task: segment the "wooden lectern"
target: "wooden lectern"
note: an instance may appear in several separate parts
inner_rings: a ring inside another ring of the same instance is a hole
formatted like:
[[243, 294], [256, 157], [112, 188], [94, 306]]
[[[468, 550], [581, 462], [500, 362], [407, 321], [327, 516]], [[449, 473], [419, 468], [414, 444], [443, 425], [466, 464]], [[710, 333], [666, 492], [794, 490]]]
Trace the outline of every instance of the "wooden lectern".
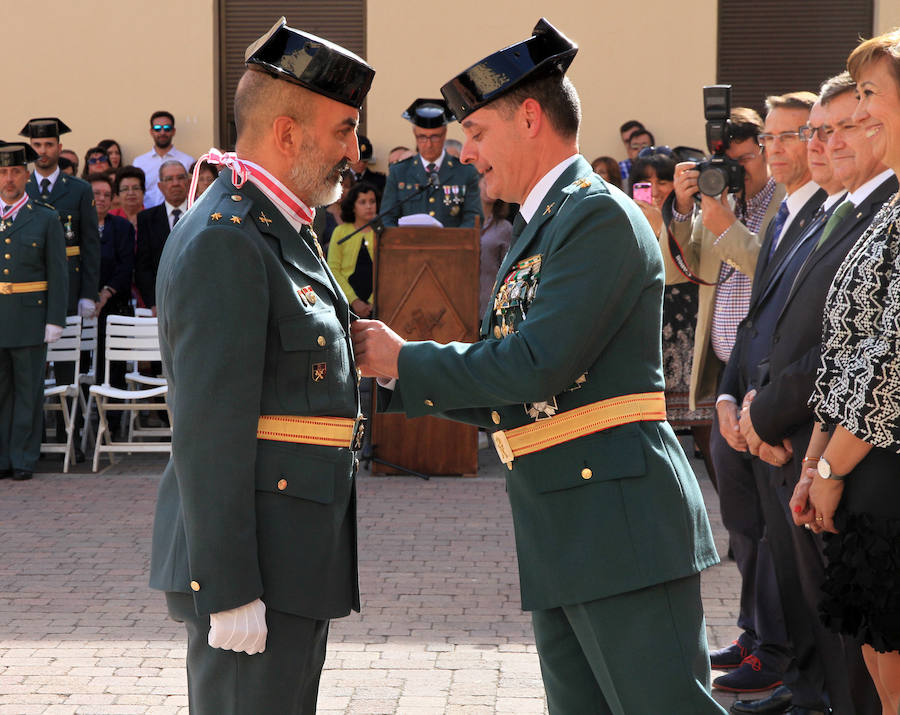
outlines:
[[[433, 340], [440, 343], [456, 341], [475, 342], [479, 338], [480, 225], [470, 229], [419, 227], [389, 228], [377, 240], [374, 260], [375, 282], [375, 304], [378, 317], [402, 337], [409, 340]], [[476, 427], [433, 417], [408, 418], [398, 414], [375, 414], [372, 426], [372, 442], [375, 458], [428, 475], [477, 476], [478, 431]], [[397, 474], [402, 472], [373, 461], [372, 474]]]

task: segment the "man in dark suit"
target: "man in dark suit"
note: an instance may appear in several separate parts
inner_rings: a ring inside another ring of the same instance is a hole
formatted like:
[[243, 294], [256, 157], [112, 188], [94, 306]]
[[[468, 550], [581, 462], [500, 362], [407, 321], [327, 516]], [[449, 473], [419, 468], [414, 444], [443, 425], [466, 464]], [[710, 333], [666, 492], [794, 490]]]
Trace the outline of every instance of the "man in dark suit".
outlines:
[[189, 177], [183, 165], [177, 160], [168, 160], [159, 167], [159, 186], [164, 197], [164, 203], [140, 212], [137, 217], [137, 245], [135, 263], [135, 281], [145, 306], [156, 312], [155, 286], [160, 258], [170, 231], [188, 209], [187, 196], [189, 185]]
[[195, 715], [314, 714], [330, 619], [359, 609], [355, 496], [356, 452], [361, 445], [357, 375], [349, 335], [350, 307], [329, 269], [311, 227], [313, 207], [330, 204], [340, 196], [341, 174], [358, 155], [356, 127], [374, 72], [362, 59], [323, 39], [289, 28], [283, 18], [246, 52], [248, 67], [235, 92], [236, 153], [209, 159], [227, 166], [168, 237], [159, 268], [158, 296], [160, 344], [173, 421], [173, 451], [161, 481], [154, 525], [150, 585], [165, 592], [171, 617], [184, 622], [188, 633], [187, 664], [190, 712]]
[[397, 162], [390, 167], [382, 202], [383, 222], [386, 227], [397, 227], [400, 217], [415, 214], [428, 214], [446, 227], [473, 227], [477, 216], [483, 220], [477, 171], [447, 153], [444, 149], [448, 123], [455, 118], [443, 99], [428, 99], [418, 98], [409, 106], [402, 116], [413, 125], [413, 131], [418, 151], [416, 155]]
[[0, 276], [0, 479], [10, 477], [18, 481], [30, 480], [40, 452], [44, 378], [47, 343], [59, 339], [66, 321], [67, 272], [63, 232], [55, 212], [44, 203], [29, 198], [25, 192], [28, 175], [27, 164], [37, 160], [37, 155], [27, 143], [0, 143], [0, 245], [3, 249]]
[[[822, 317], [827, 290], [840, 263], [883, 204], [897, 189], [897, 180], [872, 153], [871, 143], [851, 118], [856, 105], [854, 83], [846, 72], [824, 83], [820, 100], [823, 109], [812, 116], [806, 132], [810, 157], [824, 154], [833, 175], [831, 193], [826, 205], [828, 218], [812, 237], [812, 250], [789, 279], [784, 297], [776, 312], [762, 374], [749, 408], [743, 411], [741, 425], [752, 452], [768, 462], [772, 522], [779, 516], [788, 530], [775, 523], [782, 537], [772, 541], [780, 583], [790, 578], [791, 608], [786, 615], [792, 634], [799, 666], [806, 671], [806, 681], [826, 693], [836, 713], [880, 714], [880, 705], [856, 644], [844, 643], [840, 637], [826, 630], [816, 616], [824, 568], [821, 536], [794, 527], [788, 503], [804, 468], [816, 462], [805, 455], [815, 421], [807, 404], [819, 364]], [[793, 448], [791, 460], [772, 459], [769, 447], [787, 443]], [[741, 712], [764, 712], [762, 704]]]
[[578, 48], [542, 18], [529, 38], [482, 60], [441, 88], [467, 137], [460, 160], [479, 169], [489, 195], [522, 205], [513, 229], [514, 241], [499, 271], [495, 299], [483, 318], [479, 343], [404, 342], [380, 321], [356, 320], [352, 330], [360, 366], [368, 375], [397, 379], [387, 407], [411, 416], [439, 415], [489, 428], [507, 472], [507, 484], [515, 526], [523, 608], [531, 611], [550, 713], [722, 713], [709, 693], [709, 666], [699, 589], [699, 572], [717, 560], [697, 481], [665, 417], [660, 342], [663, 265], [655, 235], [635, 203], [600, 179], [577, 150], [580, 109], [576, 89], [564, 75]]

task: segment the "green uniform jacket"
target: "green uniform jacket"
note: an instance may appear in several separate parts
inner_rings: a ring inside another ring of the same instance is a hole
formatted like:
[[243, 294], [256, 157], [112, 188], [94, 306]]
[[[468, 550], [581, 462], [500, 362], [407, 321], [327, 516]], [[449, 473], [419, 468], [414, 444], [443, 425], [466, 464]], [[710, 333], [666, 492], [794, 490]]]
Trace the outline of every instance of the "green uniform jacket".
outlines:
[[161, 480], [153, 534], [150, 585], [160, 590], [193, 593], [198, 615], [235, 608], [260, 596], [269, 608], [317, 619], [342, 616], [359, 607], [356, 543], [354, 452], [348, 449], [257, 440], [257, 422], [260, 414], [356, 417], [359, 407], [356, 372], [349, 335], [349, 306], [314, 249], [308, 228], [298, 234], [250, 181], [237, 190], [223, 173], [178, 223], [168, 239], [160, 261], [156, 287], [161, 351], [173, 421], [173, 453]]
[[0, 295], [0, 347], [9, 348], [41, 345], [44, 341], [45, 325], [50, 323], [64, 327], [66, 322], [67, 271], [63, 233], [52, 208], [32, 199], [20, 209], [15, 220], [0, 232], [0, 266], [0, 282], [22, 282], [47, 281], [49, 288], [45, 291]]
[[[494, 429], [510, 429], [554, 413], [619, 395], [664, 390], [661, 362], [661, 316], [663, 269], [659, 248], [647, 221], [633, 202], [594, 174], [581, 156], [559, 178], [505, 258], [498, 275], [498, 299], [483, 319], [481, 341], [476, 344], [419, 342], [405, 344], [399, 355], [399, 378], [388, 408], [411, 416], [440, 415]], [[515, 527], [523, 609], [534, 610], [586, 602], [690, 575], [718, 561], [698, 483], [667, 422], [640, 422], [615, 427], [515, 459], [506, 479]]]
[[476, 216], [483, 219], [478, 182], [478, 171], [472, 166], [463, 164], [449, 154], [445, 155], [438, 174], [440, 186], [428, 189], [402, 205], [398, 205], [428, 183], [428, 177], [419, 154], [391, 165], [381, 205], [384, 213], [383, 222], [386, 227], [396, 227], [401, 216], [424, 213], [434, 217], [446, 227], [451, 228], [459, 227], [466, 228], [474, 226]]
[[[97, 217], [91, 185], [85, 181], [61, 172], [48, 197], [44, 201], [57, 211], [62, 228], [66, 247], [79, 247], [81, 254], [68, 257], [69, 290], [67, 304], [68, 315], [76, 314], [79, 299], [86, 298], [94, 301], [98, 299], [100, 267], [100, 242]], [[25, 188], [28, 195], [35, 199], [41, 199], [39, 185], [33, 171]]]

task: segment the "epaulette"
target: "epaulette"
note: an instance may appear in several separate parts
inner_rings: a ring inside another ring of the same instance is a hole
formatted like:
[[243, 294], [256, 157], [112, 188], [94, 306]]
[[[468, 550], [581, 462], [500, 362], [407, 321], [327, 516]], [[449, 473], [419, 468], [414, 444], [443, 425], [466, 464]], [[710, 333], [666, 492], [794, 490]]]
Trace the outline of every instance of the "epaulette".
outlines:
[[246, 217], [253, 206], [253, 202], [246, 196], [239, 194], [225, 194], [220, 197], [209, 215], [207, 225], [231, 225], [236, 226], [243, 225]]

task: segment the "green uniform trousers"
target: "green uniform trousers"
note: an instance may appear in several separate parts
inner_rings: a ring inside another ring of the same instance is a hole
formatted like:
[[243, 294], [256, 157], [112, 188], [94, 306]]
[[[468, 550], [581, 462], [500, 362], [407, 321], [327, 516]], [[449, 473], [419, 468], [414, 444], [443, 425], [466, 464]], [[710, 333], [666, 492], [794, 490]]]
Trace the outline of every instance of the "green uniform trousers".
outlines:
[[193, 597], [189, 594], [165, 592], [169, 614], [175, 621], [184, 622], [188, 633], [187, 667], [190, 715], [315, 715], [319, 681], [325, 658], [329, 621], [310, 619], [266, 608], [267, 638], [265, 652], [253, 655], [213, 648], [208, 645], [209, 615], [196, 615]]
[[724, 711], [712, 698], [710, 692], [710, 667], [700, 595], [700, 575], [696, 575], [581, 604], [533, 611], [533, 625], [550, 715], [646, 715], [660, 713], [668, 715], [724, 715]]
[[39, 345], [10, 348], [0, 348], [0, 470], [11, 469], [33, 471], [40, 455], [45, 365], [47, 346], [45, 342]]

